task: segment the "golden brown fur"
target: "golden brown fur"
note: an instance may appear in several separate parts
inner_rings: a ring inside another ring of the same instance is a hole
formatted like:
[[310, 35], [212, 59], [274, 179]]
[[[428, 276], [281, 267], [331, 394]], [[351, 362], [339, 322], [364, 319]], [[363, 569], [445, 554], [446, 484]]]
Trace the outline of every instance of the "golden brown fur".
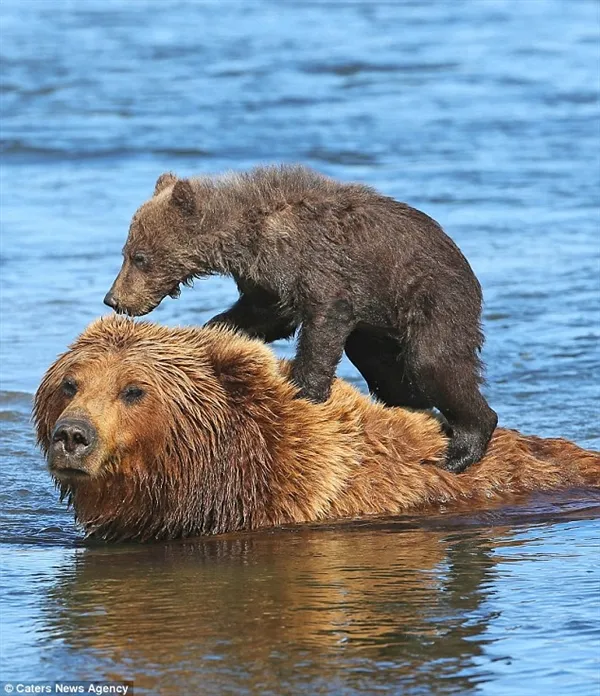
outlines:
[[[74, 417], [90, 422], [98, 433], [97, 445], [81, 464], [81, 475], [54, 468], [53, 472], [87, 533], [106, 538], [144, 540], [199, 535], [338, 518], [401, 513], [448, 505], [484, 506], [488, 501], [536, 490], [600, 485], [600, 454], [582, 449], [566, 440], [530, 437], [499, 428], [484, 459], [459, 476], [436, 467], [444, 457], [447, 441], [437, 420], [430, 414], [380, 406], [342, 380], [336, 380], [330, 400], [320, 405], [294, 398], [296, 388], [285, 378], [290, 365], [277, 359], [266, 345], [223, 328], [175, 329], [113, 317], [95, 321], [48, 371], [35, 397], [35, 416], [39, 441], [45, 453], [52, 455], [54, 427], [59, 419]], [[146, 393], [139, 403], [127, 405], [119, 398], [125, 386], [138, 384]], [[77, 381], [78, 391], [71, 399], [60, 390], [66, 377]]]

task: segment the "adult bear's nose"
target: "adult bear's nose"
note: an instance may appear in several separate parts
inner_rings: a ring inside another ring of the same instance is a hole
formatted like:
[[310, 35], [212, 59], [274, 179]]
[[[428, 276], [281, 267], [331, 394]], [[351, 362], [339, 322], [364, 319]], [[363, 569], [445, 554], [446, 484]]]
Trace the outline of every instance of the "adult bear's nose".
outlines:
[[106, 295], [104, 299], [104, 304], [105, 304], [115, 310], [118, 308], [118, 303], [111, 289]]
[[53, 443], [62, 443], [65, 451], [68, 455], [79, 457], [83, 457], [92, 450], [96, 440], [96, 432], [92, 425], [85, 420], [66, 418], [59, 421], [56, 425], [52, 435], [52, 439]]

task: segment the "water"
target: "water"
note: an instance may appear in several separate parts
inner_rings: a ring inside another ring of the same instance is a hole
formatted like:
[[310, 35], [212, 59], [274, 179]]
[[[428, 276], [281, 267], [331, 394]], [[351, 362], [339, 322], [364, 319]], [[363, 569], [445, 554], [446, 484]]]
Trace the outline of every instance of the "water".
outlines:
[[[364, 181], [431, 214], [442, 223], [468, 256], [484, 287], [489, 398], [503, 425], [546, 436], [562, 434], [589, 448], [600, 447], [598, 376], [600, 320], [600, 107], [600, 5], [594, 0], [469, 0], [450, 2], [244, 2], [4, 0], [0, 9], [2, 73], [2, 381], [0, 390], [2, 542], [2, 675], [4, 679], [132, 678], [141, 694], [372, 694], [599, 694], [600, 576], [597, 562], [600, 500], [591, 494], [541, 496], [516, 509], [424, 520], [407, 518], [148, 546], [84, 546], [68, 512], [59, 503], [36, 447], [29, 419], [32, 394], [49, 362], [104, 308], [101, 302], [116, 273], [130, 217], [163, 171], [191, 174], [245, 168], [264, 161], [300, 161], [341, 179]], [[235, 288], [227, 279], [209, 279], [158, 308], [152, 318], [170, 324], [200, 324], [235, 299]], [[361, 384], [346, 361], [339, 372]], [[290, 356], [294, 346], [282, 343], [276, 350]]]

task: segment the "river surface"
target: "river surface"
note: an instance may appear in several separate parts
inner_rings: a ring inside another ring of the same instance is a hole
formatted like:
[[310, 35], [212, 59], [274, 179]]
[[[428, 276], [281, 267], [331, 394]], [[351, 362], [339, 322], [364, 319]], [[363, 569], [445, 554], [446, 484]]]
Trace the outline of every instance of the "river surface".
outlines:
[[[597, 696], [600, 690], [600, 496], [583, 492], [535, 497], [519, 506], [464, 515], [357, 522], [158, 545], [85, 545], [49, 479], [29, 422], [32, 396], [46, 367], [91, 320], [106, 311], [101, 301], [120, 266], [120, 252], [133, 211], [149, 195], [160, 172], [209, 173], [272, 161], [301, 162], [344, 180], [360, 180], [428, 212], [441, 223], [467, 255], [484, 288], [488, 396], [503, 425], [544, 436], [563, 435], [589, 448], [600, 448], [598, 367], [600, 326], [600, 4], [595, 0], [332, 1], [324, 2], [137, 0], [3, 0], [0, 10], [2, 75], [1, 436], [2, 680], [129, 679], [142, 694], [460, 694]], [[167, 324], [200, 324], [236, 298], [232, 282], [214, 277], [162, 304], [151, 317]], [[339, 374], [362, 384], [346, 361]], [[280, 344], [279, 354], [292, 355], [294, 345]]]

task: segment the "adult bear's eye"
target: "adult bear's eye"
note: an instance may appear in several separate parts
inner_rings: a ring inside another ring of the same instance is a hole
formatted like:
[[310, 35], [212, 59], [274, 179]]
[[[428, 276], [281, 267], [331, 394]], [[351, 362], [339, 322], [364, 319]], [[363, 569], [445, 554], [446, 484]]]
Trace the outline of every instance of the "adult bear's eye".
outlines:
[[135, 385], [129, 385], [123, 389], [121, 393], [121, 397], [124, 402], [129, 405], [133, 404], [139, 401], [143, 397], [145, 393], [143, 389]]
[[78, 387], [77, 383], [74, 379], [66, 377], [63, 381], [61, 385], [62, 391], [67, 397], [72, 398], [77, 393]]
[[139, 269], [144, 270], [148, 267], [149, 261], [147, 254], [143, 252], [138, 251], [133, 254], [132, 259], [133, 264]]

